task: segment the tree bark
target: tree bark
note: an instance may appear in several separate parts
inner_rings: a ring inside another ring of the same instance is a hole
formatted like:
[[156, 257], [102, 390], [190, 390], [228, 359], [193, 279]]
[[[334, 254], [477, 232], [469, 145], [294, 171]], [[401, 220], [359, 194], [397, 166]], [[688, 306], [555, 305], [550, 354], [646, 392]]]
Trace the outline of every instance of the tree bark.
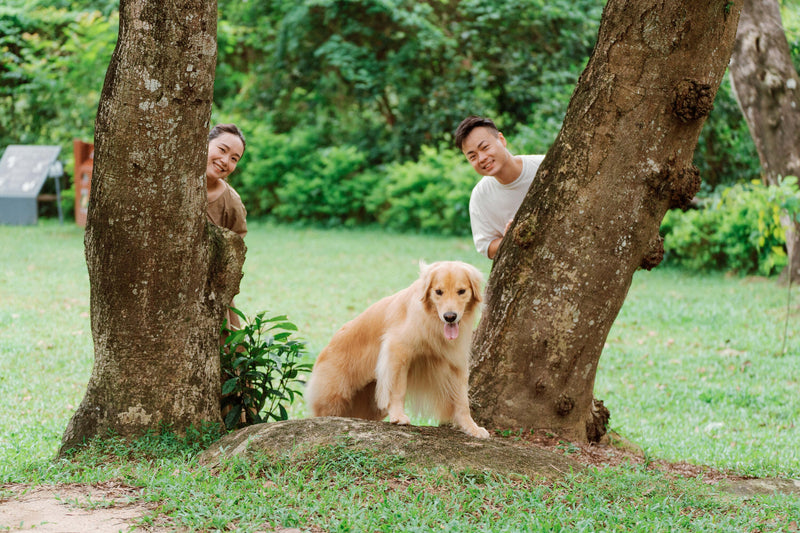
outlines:
[[216, 58], [216, 1], [201, 0], [121, 0], [119, 39], [107, 73], [96, 120], [95, 161], [85, 241], [90, 284], [91, 321], [96, 361], [84, 399], [65, 430], [60, 454], [90, 438], [111, 432], [124, 436], [134, 436], [166, 425], [179, 432], [207, 421], [221, 423], [220, 405], [219, 330], [227, 305], [238, 290], [245, 249], [240, 237], [206, 223], [205, 165]]
[[546, 428], [575, 441], [597, 440], [604, 434], [609, 411], [592, 397], [599, 358], [610, 328], [623, 303], [636, 269], [656, 267], [663, 255], [663, 242], [658, 229], [668, 207], [686, 205], [700, 187], [698, 172], [691, 163], [700, 130], [710, 110], [731, 53], [741, 2], [707, 1], [609, 0], [604, 10], [596, 46], [573, 95], [560, 134], [549, 151], [500, 248], [487, 287], [486, 306], [474, 340], [471, 380], [474, 416], [481, 423], [494, 428]]
[[[800, 78], [794, 67], [781, 19], [780, 7], [777, 0], [744, 0], [730, 67], [734, 91], [757, 149], [763, 171], [762, 180], [767, 185], [776, 185], [783, 176], [800, 176]], [[800, 224], [793, 223], [787, 215], [782, 222], [787, 231], [786, 237], [788, 262], [784, 277], [794, 282], [800, 281]]]

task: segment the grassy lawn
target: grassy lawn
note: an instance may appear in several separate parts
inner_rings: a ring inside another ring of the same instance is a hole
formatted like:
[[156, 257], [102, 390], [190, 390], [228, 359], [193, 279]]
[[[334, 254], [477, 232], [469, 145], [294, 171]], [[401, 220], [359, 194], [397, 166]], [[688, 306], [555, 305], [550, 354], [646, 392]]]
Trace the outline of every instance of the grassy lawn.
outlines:
[[[234, 460], [217, 473], [198, 467], [193, 456], [211, 438], [198, 435], [184, 443], [167, 436], [152, 436], [130, 446], [113, 439], [89, 449], [72, 462], [52, 461], [67, 422], [83, 396], [93, 362], [82, 229], [41, 220], [37, 227], [0, 227], [0, 248], [5, 252], [0, 264], [0, 483], [43, 483], [116, 480], [143, 488], [141, 499], [162, 503], [157, 514], [168, 515], [173, 526], [202, 531], [225, 530], [257, 531], [269, 527], [297, 527], [319, 531], [586, 531], [609, 530], [652, 531], [796, 531], [800, 513], [798, 497], [776, 496], [739, 499], [719, 494], [697, 479], [671, 479], [659, 473], [632, 466], [568, 476], [557, 485], [455, 472], [418, 472], [405, 467], [401, 460], [332, 448], [302, 458], [264, 457], [245, 463]], [[800, 340], [799, 328], [800, 298], [795, 288], [787, 307], [787, 290], [769, 279], [689, 273], [661, 268], [637, 274], [625, 304], [609, 336], [599, 367], [595, 393], [612, 410], [611, 428], [640, 445], [651, 458], [702, 464], [746, 475], [800, 479]], [[403, 287], [416, 278], [419, 260], [459, 259], [474, 264], [488, 274], [489, 262], [475, 253], [469, 239], [387, 234], [376, 230], [316, 230], [252, 223], [247, 239], [248, 254], [238, 307], [249, 315], [264, 310], [288, 315], [307, 342], [312, 359], [337, 329], [372, 302]], [[296, 419], [306, 414], [301, 401], [290, 410]], [[789, 316], [786, 350], [782, 353], [787, 312]]]

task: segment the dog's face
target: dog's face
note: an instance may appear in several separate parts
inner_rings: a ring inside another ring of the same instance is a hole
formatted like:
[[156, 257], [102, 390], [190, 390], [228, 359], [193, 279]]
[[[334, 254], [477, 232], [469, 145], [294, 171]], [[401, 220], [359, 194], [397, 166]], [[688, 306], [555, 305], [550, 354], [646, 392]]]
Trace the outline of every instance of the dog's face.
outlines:
[[474, 267], [463, 262], [447, 261], [422, 266], [421, 273], [425, 289], [422, 300], [428, 312], [435, 312], [444, 325], [444, 335], [447, 340], [455, 340], [459, 334], [459, 324], [463, 317], [471, 314], [475, 306], [482, 301], [481, 290], [482, 274]]

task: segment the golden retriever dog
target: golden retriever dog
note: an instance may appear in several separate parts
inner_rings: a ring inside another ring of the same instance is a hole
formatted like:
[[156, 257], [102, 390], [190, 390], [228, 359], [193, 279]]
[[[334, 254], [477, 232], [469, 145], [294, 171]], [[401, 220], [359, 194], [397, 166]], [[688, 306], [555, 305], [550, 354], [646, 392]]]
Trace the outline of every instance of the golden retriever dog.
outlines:
[[417, 412], [437, 418], [441, 422], [451, 422], [468, 434], [480, 438], [488, 438], [488, 432], [474, 422], [469, 412], [468, 395], [469, 357], [473, 327], [482, 297], [481, 292], [482, 275], [476, 268], [463, 262], [446, 261], [420, 265], [420, 277], [411, 286], [375, 303], [354, 319], [344, 325], [321, 352], [314, 366], [304, 396], [314, 416], [338, 416], [382, 420], [388, 415], [390, 422], [402, 425], [411, 424], [404, 408], [407, 394]]

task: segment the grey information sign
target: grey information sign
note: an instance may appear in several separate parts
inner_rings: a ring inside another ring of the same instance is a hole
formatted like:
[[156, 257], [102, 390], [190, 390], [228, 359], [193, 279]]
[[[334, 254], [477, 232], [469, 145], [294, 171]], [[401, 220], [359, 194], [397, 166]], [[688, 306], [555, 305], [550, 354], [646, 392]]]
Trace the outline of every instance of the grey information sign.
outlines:
[[[8, 145], [0, 160], [0, 224], [32, 225], [37, 223], [37, 197], [48, 176], [56, 179], [56, 185], [63, 171], [58, 158], [61, 146], [27, 145]], [[60, 207], [60, 191], [57, 186], [58, 201]]]

